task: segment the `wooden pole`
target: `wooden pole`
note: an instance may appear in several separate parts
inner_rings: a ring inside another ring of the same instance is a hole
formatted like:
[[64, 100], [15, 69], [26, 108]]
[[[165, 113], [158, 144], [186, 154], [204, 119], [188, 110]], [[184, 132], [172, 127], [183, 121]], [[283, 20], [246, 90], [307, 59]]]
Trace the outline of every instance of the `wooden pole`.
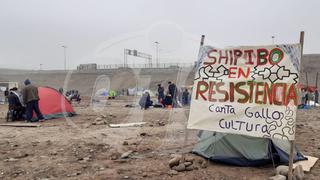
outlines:
[[315, 84], [317, 89], [318, 87], [318, 71], [316, 74], [316, 83]]
[[309, 84], [308, 81], [308, 72], [305, 72], [306, 77], [306, 81], [307, 89]]
[[[201, 37], [199, 50], [198, 54], [198, 58], [196, 64], [197, 62], [196, 67], [196, 73], [199, 67], [200, 53], [203, 46], [204, 45], [205, 35], [202, 35]], [[184, 147], [188, 146], [187, 145], [187, 144], [189, 133], [188, 129], [186, 127], [186, 132], [184, 142]]]
[[[289, 165], [288, 180], [292, 180], [293, 176], [293, 163], [294, 155], [295, 140], [291, 140], [290, 143], [291, 147], [290, 148], [289, 161]], [[300, 37], [301, 53], [301, 60], [302, 62], [303, 53], [304, 37], [304, 31], [301, 31], [300, 33]], [[308, 82], [307, 80], [307, 84], [308, 86]]]

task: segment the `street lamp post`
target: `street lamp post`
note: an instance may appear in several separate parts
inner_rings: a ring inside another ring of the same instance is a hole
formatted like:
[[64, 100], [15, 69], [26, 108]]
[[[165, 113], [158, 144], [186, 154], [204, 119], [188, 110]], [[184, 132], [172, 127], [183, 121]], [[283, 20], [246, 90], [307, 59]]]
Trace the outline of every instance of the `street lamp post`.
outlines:
[[64, 49], [64, 69], [66, 72], [66, 62], [67, 64], [66, 60], [67, 62], [66, 54], [66, 50], [67, 46], [63, 45], [64, 46], [60, 46]]
[[271, 36], [272, 40], [272, 44], [274, 44], [274, 42], [275, 36]]
[[159, 67], [159, 44], [161, 44], [157, 41], [154, 42], [156, 46], [156, 66]]

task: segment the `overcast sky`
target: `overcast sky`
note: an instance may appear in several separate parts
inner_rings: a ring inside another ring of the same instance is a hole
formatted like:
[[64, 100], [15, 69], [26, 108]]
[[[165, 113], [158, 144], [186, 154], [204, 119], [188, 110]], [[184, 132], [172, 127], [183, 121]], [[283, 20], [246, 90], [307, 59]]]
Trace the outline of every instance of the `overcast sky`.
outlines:
[[[299, 31], [304, 30], [306, 34], [304, 53], [320, 53], [319, 47], [320, 37], [320, 0], [314, 0], [303, 1], [299, 0], [211, 0], [205, 1], [195, 0], [191, 1], [183, 0], [85, 0], [0, 0], [0, 68], [15, 68], [38, 69], [41, 63], [44, 69], [63, 69], [63, 45], [67, 45], [67, 68], [74, 68], [80, 63], [116, 64], [123, 63], [123, 48], [135, 49], [155, 56], [155, 46], [154, 41], [160, 41], [160, 62], [182, 62], [191, 63], [196, 60], [199, 44], [199, 39], [202, 33], [206, 35], [206, 44], [221, 46], [254, 45], [263, 45], [272, 44], [271, 36], [275, 35], [275, 43], [297, 43], [299, 39]], [[129, 63], [143, 63], [146, 61], [135, 58], [129, 58]]]

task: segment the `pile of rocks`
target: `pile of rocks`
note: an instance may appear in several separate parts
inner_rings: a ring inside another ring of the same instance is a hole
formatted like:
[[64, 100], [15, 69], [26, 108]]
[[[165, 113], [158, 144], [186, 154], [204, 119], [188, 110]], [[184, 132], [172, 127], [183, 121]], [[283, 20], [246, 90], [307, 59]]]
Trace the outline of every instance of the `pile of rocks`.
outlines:
[[179, 173], [177, 172], [190, 171], [195, 170], [201, 168], [205, 168], [207, 167], [207, 163], [206, 160], [200, 159], [197, 161], [191, 156], [187, 155], [183, 156], [179, 154], [175, 154], [171, 155], [171, 159], [172, 158], [169, 162], [169, 166], [171, 170], [170, 170], [168, 174], [171, 175], [176, 175]]
[[107, 114], [107, 115], [102, 114], [98, 117], [92, 122], [92, 125], [105, 125], [110, 123], [112, 119], [116, 117], [116, 116], [110, 113], [111, 114]]
[[[289, 168], [290, 167], [283, 165], [281, 165], [276, 168], [276, 175], [269, 178], [271, 180], [286, 180], [288, 176]], [[293, 171], [293, 179], [296, 180], [303, 180], [304, 178], [304, 173], [303, 169], [301, 165], [299, 165], [295, 167]]]

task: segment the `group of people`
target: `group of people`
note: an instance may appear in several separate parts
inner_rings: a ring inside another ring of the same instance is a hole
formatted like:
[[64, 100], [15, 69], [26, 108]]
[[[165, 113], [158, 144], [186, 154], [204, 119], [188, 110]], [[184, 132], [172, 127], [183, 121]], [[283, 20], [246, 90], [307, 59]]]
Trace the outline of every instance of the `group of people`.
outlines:
[[[315, 89], [315, 91], [312, 91], [308, 89], [302, 89], [301, 92], [301, 104], [303, 104], [305, 106], [309, 106], [309, 107], [313, 105], [314, 107], [317, 103], [318, 105], [319, 99], [319, 93], [318, 89]], [[311, 104], [311, 101], [313, 101], [313, 104]]]
[[[8, 100], [9, 106], [9, 111], [11, 115], [12, 120], [20, 120], [24, 119], [28, 122], [38, 121], [42, 121], [45, 119], [44, 118], [39, 108], [39, 99], [38, 88], [32, 84], [30, 80], [26, 79], [24, 82], [25, 87], [21, 90], [20, 94], [17, 87], [11, 88], [7, 94], [5, 94]], [[33, 112], [35, 112], [37, 118], [33, 120]]]
[[[156, 103], [154, 104], [150, 97], [150, 93], [149, 92], [145, 92], [140, 99], [139, 104], [142, 109], [147, 109], [151, 106], [158, 107], [172, 108], [176, 108], [178, 105], [178, 100], [177, 100], [179, 93], [176, 85], [170, 81], [168, 83], [168, 89], [166, 93], [165, 92], [165, 88], [160, 84], [158, 84], [158, 90], [157, 88], [158, 96], [158, 103]], [[188, 89], [185, 89], [182, 94], [182, 105], [188, 105], [189, 103], [189, 94]]]

